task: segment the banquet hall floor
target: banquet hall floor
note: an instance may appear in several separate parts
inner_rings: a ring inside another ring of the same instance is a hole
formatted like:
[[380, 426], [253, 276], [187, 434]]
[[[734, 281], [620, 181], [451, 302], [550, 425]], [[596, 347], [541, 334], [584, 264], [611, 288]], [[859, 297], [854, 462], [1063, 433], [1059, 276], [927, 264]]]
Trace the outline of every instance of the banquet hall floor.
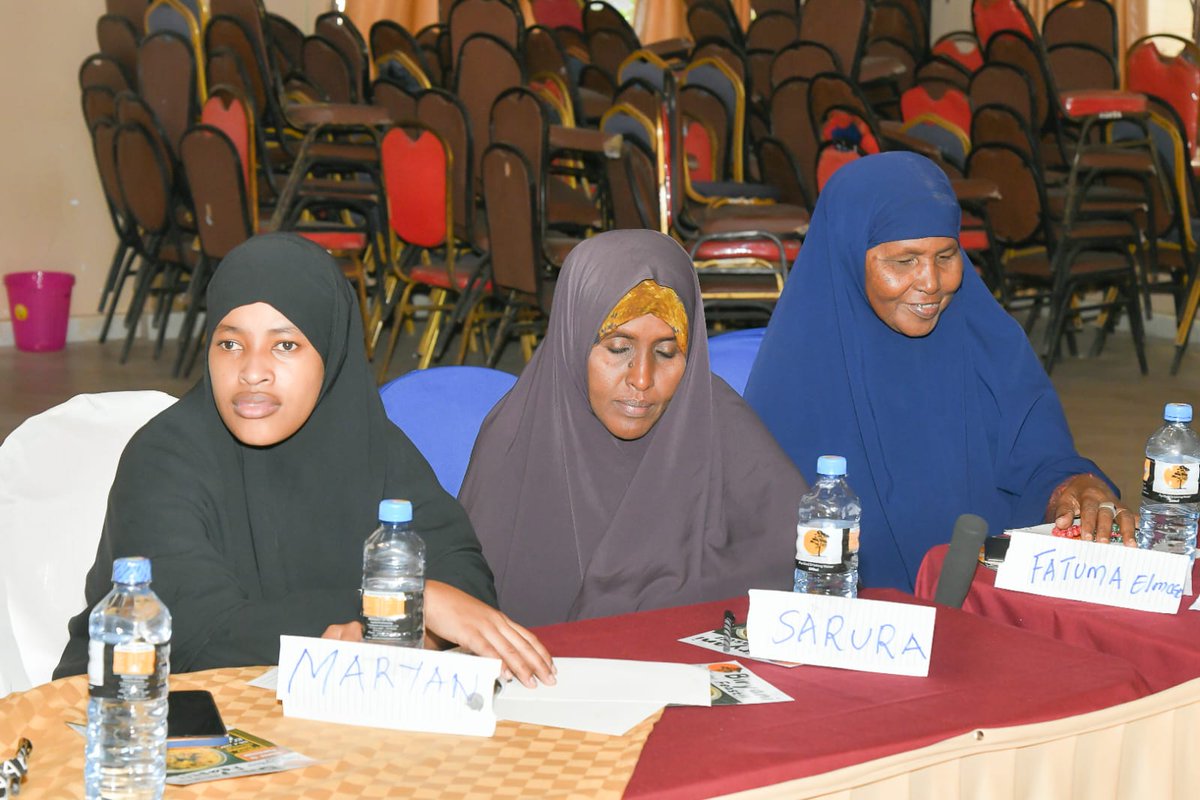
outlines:
[[[1091, 458], [1116, 481], [1125, 497], [1139, 497], [1141, 464], [1145, 439], [1160, 422], [1163, 403], [1175, 400], [1200, 404], [1200, 344], [1188, 350], [1178, 376], [1168, 375], [1174, 343], [1163, 339], [1148, 339], [1149, 376], [1139, 375], [1129, 336], [1120, 333], [1111, 337], [1100, 358], [1066, 358], [1056, 366], [1052, 379], [1058, 391], [1080, 452]], [[152, 361], [149, 341], [138, 341], [127, 364], [118, 364], [120, 341], [102, 345], [91, 342], [74, 342], [58, 353], [23, 353], [11, 347], [0, 348], [0, 437], [5, 437], [26, 418], [80, 393], [154, 388], [179, 396], [196, 380], [197, 370], [189, 380], [170, 377], [172, 342], [160, 361]], [[389, 380], [415, 367], [412, 337], [402, 338], [389, 372]], [[519, 346], [514, 340], [504, 351], [500, 367], [515, 374], [524, 366]], [[466, 363], [481, 364], [481, 356], [472, 353]], [[1086, 351], [1090, 338], [1081, 339], [1081, 350]]]

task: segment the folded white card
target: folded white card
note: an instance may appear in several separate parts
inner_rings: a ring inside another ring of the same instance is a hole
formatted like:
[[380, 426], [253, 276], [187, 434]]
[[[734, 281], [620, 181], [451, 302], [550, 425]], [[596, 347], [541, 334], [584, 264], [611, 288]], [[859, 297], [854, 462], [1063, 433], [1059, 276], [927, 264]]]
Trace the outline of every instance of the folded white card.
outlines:
[[754, 657], [800, 662], [804, 664], [910, 676], [926, 676], [929, 670], [936, 613], [933, 607], [879, 601], [751, 589], [748, 625], [749, 653]]
[[496, 659], [437, 651], [305, 637], [281, 636], [276, 696], [283, 702], [285, 716], [349, 724], [426, 732], [492, 736], [497, 721], [493, 710], [494, 687], [502, 664]]
[[1011, 540], [1004, 562], [998, 566], [995, 584], [998, 588], [1052, 597], [1168, 614], [1177, 613], [1193, 565], [1186, 556], [1107, 543], [1092, 542], [1048, 535], [1036, 530], [1023, 529], [1011, 531]]

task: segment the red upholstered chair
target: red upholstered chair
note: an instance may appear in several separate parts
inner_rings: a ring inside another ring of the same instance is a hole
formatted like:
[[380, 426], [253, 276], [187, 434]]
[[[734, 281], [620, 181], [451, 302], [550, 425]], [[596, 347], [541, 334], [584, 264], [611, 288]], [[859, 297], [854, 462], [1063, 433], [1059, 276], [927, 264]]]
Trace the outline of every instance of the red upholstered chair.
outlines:
[[975, 33], [979, 43], [985, 50], [993, 35], [1002, 30], [1011, 30], [1020, 33], [1031, 40], [1037, 39], [1037, 29], [1025, 8], [1016, 0], [975, 0], [972, 4], [972, 15]]
[[[1162, 35], [1142, 38], [1134, 42], [1127, 51], [1125, 66], [1126, 89], [1160, 98], [1170, 104], [1181, 120], [1186, 133], [1189, 150], [1194, 160], [1197, 152], [1197, 121], [1200, 116], [1200, 49], [1193, 43], [1174, 36]], [[1155, 41], [1182, 43], [1182, 51], [1174, 57], [1163, 56]], [[1197, 166], [1193, 160], [1193, 170]]]
[[983, 55], [978, 40], [972, 32], [966, 31], [954, 31], [943, 35], [933, 46], [931, 51], [933, 56], [941, 56], [961, 65], [972, 73], [983, 65]]
[[[442, 138], [432, 130], [416, 122], [388, 130], [381, 141], [381, 163], [387, 203], [387, 216], [392, 242], [393, 262], [386, 280], [384, 305], [379, 312], [381, 322], [391, 316], [393, 328], [382, 358], [378, 360], [377, 371], [380, 381], [386, 373], [402, 327], [409, 323], [416, 309], [411, 299], [417, 287], [429, 287], [431, 295], [428, 320], [418, 350], [422, 370], [432, 363], [443, 315], [452, 309], [451, 297], [467, 291], [475, 271], [460, 269], [457, 262], [458, 248], [454, 233], [453, 156]], [[465, 356], [468, 331], [464, 336], [459, 361]]]

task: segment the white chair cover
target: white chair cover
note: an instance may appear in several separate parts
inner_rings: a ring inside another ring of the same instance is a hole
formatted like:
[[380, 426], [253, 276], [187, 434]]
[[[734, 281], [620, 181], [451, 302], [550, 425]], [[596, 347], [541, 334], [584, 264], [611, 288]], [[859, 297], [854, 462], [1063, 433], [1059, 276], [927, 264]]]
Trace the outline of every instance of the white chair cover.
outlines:
[[0, 447], [0, 696], [49, 681], [67, 642], [67, 621], [84, 607], [84, 580], [93, 560], [106, 511], [107, 497], [121, 453], [130, 437], [151, 418], [175, 402], [173, 397], [154, 390], [79, 395], [22, 423]]

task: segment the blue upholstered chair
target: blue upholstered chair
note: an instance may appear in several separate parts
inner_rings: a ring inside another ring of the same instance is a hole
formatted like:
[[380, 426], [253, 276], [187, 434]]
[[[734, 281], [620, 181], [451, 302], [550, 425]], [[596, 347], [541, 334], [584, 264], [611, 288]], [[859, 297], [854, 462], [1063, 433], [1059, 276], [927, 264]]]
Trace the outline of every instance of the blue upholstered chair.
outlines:
[[389, 419], [404, 431], [429, 462], [443, 488], [452, 495], [457, 495], [465, 474], [474, 443], [484, 418], [496, 403], [516, 382], [516, 376], [498, 370], [471, 366], [446, 366], [408, 372], [380, 388], [380, 393]]
[[734, 331], [711, 337], [708, 342], [711, 371], [726, 381], [739, 395], [743, 394], [752, 367], [761, 343], [765, 328], [755, 328]]

